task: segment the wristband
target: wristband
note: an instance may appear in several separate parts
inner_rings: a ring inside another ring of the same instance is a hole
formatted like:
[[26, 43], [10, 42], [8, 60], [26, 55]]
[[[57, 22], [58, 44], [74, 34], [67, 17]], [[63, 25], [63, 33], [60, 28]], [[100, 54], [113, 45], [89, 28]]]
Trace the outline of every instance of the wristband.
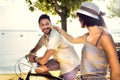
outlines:
[[34, 63], [35, 62], [37, 61], [35, 60], [37, 57], [38, 56], [34, 56], [33, 59]]

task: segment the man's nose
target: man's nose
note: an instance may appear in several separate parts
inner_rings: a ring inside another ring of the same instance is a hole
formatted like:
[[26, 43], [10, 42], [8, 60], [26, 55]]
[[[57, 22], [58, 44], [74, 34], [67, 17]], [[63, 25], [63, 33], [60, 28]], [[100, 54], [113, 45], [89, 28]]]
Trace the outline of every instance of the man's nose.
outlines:
[[44, 27], [44, 28], [48, 28], [50, 26], [45, 24]]

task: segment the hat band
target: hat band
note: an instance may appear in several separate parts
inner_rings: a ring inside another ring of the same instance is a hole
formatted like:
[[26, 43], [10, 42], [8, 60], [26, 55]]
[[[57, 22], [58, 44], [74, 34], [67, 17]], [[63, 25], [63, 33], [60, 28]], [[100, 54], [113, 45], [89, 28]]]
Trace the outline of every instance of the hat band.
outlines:
[[89, 8], [82, 6], [81, 5], [80, 9], [84, 10], [95, 15], [97, 15], [99, 14], [95, 11]]

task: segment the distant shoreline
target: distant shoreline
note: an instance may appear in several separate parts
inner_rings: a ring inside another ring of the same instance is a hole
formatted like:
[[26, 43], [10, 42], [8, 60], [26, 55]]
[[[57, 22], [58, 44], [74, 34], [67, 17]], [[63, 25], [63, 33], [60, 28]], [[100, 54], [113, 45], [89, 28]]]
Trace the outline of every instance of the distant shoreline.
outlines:
[[38, 30], [12, 30], [8, 29], [10, 30], [6, 29], [0, 29], [0, 32], [38, 32]]

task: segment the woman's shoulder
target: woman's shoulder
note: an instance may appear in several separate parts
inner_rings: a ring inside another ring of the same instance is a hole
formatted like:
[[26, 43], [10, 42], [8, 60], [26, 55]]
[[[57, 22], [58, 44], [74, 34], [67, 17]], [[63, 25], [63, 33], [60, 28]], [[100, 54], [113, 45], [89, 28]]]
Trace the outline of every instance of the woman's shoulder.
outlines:
[[111, 33], [107, 30], [103, 30], [102, 34], [101, 39], [106, 40], [112, 39], [112, 37]]
[[103, 36], [107, 36], [105, 37], [109, 36], [110, 38], [111, 34], [108, 30], [103, 30]]

